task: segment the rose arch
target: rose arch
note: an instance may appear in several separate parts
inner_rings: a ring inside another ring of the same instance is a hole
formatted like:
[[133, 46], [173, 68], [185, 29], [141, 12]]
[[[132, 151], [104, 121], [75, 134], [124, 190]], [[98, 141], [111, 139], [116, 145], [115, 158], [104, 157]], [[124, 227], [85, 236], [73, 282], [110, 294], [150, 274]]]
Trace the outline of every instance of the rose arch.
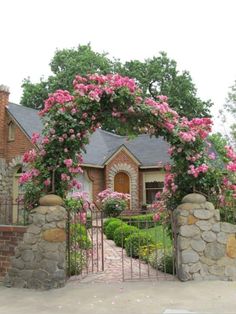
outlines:
[[171, 164], [165, 166], [166, 171], [165, 184], [162, 195], [157, 195], [158, 200], [154, 206], [161, 212], [165, 206], [172, 209], [179, 203], [183, 196], [194, 191], [206, 194], [222, 201], [227, 197], [236, 197], [236, 186], [230, 177], [236, 170], [236, 155], [230, 147], [226, 148], [225, 176], [220, 175], [217, 171], [217, 165], [214, 154], [211, 149], [207, 138], [212, 126], [211, 118], [195, 118], [191, 120], [181, 116], [169, 106], [167, 96], [159, 96], [155, 99], [144, 97], [134, 80], [117, 74], [103, 75], [94, 74], [84, 77], [76, 76], [73, 82], [74, 94], [64, 90], [58, 90], [47, 99], [43, 109], [40, 113], [44, 124], [43, 137], [35, 133], [32, 140], [37, 146], [37, 150], [31, 150], [24, 155], [23, 162], [30, 164], [30, 170], [22, 175], [21, 180], [25, 187], [25, 201], [31, 206], [36, 205], [40, 196], [51, 191], [65, 198], [67, 191], [76, 186], [80, 188], [80, 184], [75, 178], [78, 173], [82, 171], [80, 166], [82, 162], [81, 154], [89, 140], [89, 135], [99, 128], [104, 128], [133, 137], [141, 133], [145, 133], [151, 136], [162, 136], [170, 145], [169, 153], [171, 157]]

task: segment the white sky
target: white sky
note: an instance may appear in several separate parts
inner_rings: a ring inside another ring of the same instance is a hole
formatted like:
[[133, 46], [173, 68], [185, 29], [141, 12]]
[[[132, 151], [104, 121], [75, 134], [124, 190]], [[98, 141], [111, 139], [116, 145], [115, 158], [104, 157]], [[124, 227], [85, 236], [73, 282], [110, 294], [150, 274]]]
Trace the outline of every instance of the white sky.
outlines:
[[[180, 71], [187, 70], [189, 71], [198, 90], [198, 94], [203, 100], [211, 99], [215, 104], [212, 112], [216, 116], [219, 109], [223, 104], [228, 93], [228, 89], [236, 79], [236, 44], [235, 40], [236, 26], [236, 0], [103, 0], [0, 0], [0, 35], [1, 39], [0, 54], [0, 84], [4, 84], [10, 87], [10, 101], [19, 103], [22, 92], [21, 88], [22, 80], [29, 76], [33, 82], [37, 82], [41, 76], [50, 75], [49, 63], [53, 56], [56, 49], [70, 48], [90, 42], [93, 50], [100, 52], [105, 51], [109, 53], [111, 57], [119, 58], [123, 61], [133, 59], [141, 60], [158, 55], [161, 50], [167, 52], [168, 56], [176, 60]], [[219, 126], [219, 121], [215, 124]]]

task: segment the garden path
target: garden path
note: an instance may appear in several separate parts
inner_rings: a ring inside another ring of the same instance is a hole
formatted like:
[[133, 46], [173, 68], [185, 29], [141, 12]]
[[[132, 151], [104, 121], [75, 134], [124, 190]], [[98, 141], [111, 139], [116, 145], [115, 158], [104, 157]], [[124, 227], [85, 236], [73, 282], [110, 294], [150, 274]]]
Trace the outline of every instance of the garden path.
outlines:
[[[122, 248], [116, 246], [112, 240], [108, 240], [104, 235], [104, 271], [96, 271], [96, 266], [94, 268], [94, 273], [91, 272], [91, 264], [89, 267], [89, 271], [79, 276], [74, 276], [69, 279], [71, 281], [78, 280], [83, 283], [95, 283], [99, 282], [104, 283], [112, 283], [126, 281], [153, 280], [175, 280], [176, 278], [172, 275], [159, 271], [153, 268], [149, 265], [143, 262], [138, 259], [131, 258], [127, 256], [125, 250], [122, 250]], [[102, 259], [101, 256], [101, 251], [98, 255], [98, 260], [99, 261], [95, 260], [96, 252], [94, 252], [94, 261], [97, 266], [97, 262], [99, 266], [98, 268], [101, 268]], [[94, 246], [96, 250], [96, 242]]]

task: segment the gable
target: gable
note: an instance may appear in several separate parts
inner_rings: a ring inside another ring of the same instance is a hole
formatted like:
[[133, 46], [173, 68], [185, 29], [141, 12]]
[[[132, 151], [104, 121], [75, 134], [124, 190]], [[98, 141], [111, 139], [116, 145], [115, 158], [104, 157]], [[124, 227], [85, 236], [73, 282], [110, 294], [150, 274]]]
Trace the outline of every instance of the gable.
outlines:
[[104, 165], [107, 165], [111, 163], [115, 164], [116, 163], [129, 163], [127, 164], [133, 163], [137, 166], [139, 166], [141, 164], [139, 160], [123, 145], [118, 149], [105, 161]]

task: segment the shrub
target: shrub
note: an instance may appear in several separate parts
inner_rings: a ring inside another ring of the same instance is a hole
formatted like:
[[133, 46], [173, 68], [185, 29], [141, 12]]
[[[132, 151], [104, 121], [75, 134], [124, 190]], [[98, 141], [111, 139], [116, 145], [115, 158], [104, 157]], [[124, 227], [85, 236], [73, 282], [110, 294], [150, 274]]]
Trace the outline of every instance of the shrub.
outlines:
[[123, 224], [115, 230], [113, 239], [116, 245], [122, 247], [124, 247], [125, 242], [126, 238], [132, 234], [132, 233], [140, 231], [139, 230], [139, 229], [135, 227], [124, 224]]
[[85, 226], [79, 223], [75, 223], [77, 224], [71, 224], [70, 227], [70, 235], [71, 245], [78, 246], [80, 250], [81, 249], [86, 249], [91, 248], [91, 242], [89, 238], [88, 239], [87, 231]]
[[120, 219], [128, 224], [140, 228], [138, 229], [143, 229], [150, 228], [154, 227], [156, 224], [153, 220], [153, 214], [147, 214], [145, 215], [126, 216], [121, 216]]
[[115, 230], [123, 224], [124, 223], [120, 220], [116, 221], [114, 221], [109, 223], [105, 229], [105, 234], [108, 240], [109, 239], [113, 240]]
[[85, 252], [72, 251], [70, 257], [70, 266], [68, 270], [68, 275], [70, 276], [77, 275], [81, 274], [83, 269], [86, 265], [86, 259], [84, 253]]
[[109, 198], [104, 202], [103, 207], [104, 213], [106, 217], [116, 217], [120, 215], [123, 210], [127, 207], [127, 203], [125, 200], [121, 199], [115, 199]]
[[139, 251], [139, 258], [146, 262], [149, 262], [149, 258], [154, 254], [157, 254], [158, 250], [164, 247], [162, 243], [157, 243], [155, 244], [150, 244], [142, 246]]
[[165, 251], [163, 250], [158, 250], [160, 251], [153, 252], [149, 257], [148, 261], [150, 265], [154, 268], [166, 273], [173, 274], [173, 264], [174, 260], [172, 251], [163, 252]]
[[112, 222], [116, 221], [120, 221], [120, 219], [112, 217], [111, 218], [107, 218], [103, 223], [103, 225], [104, 231], [105, 229], [108, 225], [109, 224]]
[[140, 250], [142, 246], [146, 246], [152, 244], [154, 244], [153, 240], [151, 236], [141, 231], [142, 232], [138, 232], [131, 235], [126, 239], [125, 246], [126, 251], [127, 255], [133, 257], [138, 258], [139, 256]]

